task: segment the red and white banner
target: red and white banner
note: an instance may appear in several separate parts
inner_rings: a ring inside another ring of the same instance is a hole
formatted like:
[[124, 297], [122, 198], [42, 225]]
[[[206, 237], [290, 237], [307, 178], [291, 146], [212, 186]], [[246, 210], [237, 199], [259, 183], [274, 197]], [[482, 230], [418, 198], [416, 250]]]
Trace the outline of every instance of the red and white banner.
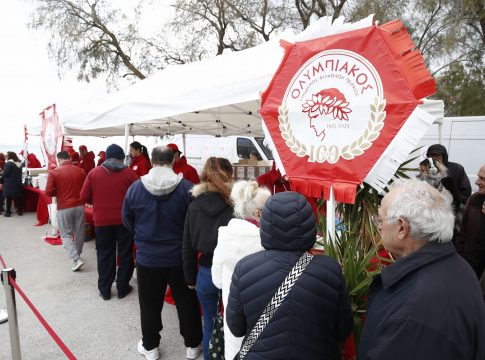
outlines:
[[41, 141], [42, 147], [46, 155], [49, 169], [53, 167], [57, 166], [56, 157], [57, 152], [60, 151], [62, 143], [62, 130], [59, 122], [55, 103], [42, 111], [40, 114], [42, 120]]
[[435, 83], [427, 70], [423, 60], [402, 24], [397, 20], [378, 27], [374, 25], [300, 42], [281, 44], [285, 49], [285, 56], [271, 83], [262, 96], [261, 112], [266, 129], [293, 189], [307, 196], [328, 199], [330, 187], [333, 187], [336, 201], [351, 203], [355, 201], [356, 188], [365, 178], [417, 107], [422, 103], [421, 99], [436, 92]]

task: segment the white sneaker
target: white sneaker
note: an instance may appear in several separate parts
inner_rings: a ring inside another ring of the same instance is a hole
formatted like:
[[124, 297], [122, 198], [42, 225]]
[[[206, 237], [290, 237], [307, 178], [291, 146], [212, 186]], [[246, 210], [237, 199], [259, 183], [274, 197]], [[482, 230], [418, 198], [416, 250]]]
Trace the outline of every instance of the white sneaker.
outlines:
[[137, 348], [138, 352], [142, 355], [144, 355], [146, 359], [151, 360], [157, 360], [160, 358], [159, 349], [158, 347], [148, 351], [144, 348], [142, 339], [138, 343]]
[[72, 267], [72, 271], [76, 271], [80, 269], [84, 264], [84, 263], [80, 257], [77, 261], [75, 261]]
[[6, 322], [8, 319], [8, 314], [6, 309], [0, 309], [0, 324]]
[[202, 350], [202, 346], [200, 345], [194, 348], [188, 347], [187, 348], [186, 355], [187, 359], [195, 359], [198, 357]]

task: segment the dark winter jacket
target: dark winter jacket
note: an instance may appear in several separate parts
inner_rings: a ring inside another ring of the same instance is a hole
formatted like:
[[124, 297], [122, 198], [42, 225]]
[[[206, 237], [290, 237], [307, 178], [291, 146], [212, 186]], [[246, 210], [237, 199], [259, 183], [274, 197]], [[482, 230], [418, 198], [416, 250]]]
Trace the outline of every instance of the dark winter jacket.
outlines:
[[452, 182], [447, 182], [446, 177], [442, 182], [444, 187], [448, 189], [454, 197], [458, 195], [460, 204], [465, 204], [467, 200], [471, 194], [471, 185], [468, 177], [463, 166], [457, 163], [452, 162], [448, 161], [448, 154], [446, 149], [443, 145], [439, 144], [434, 144], [429, 147], [427, 151], [428, 158], [430, 154], [437, 153], [443, 155], [443, 164], [447, 167], [448, 173], [448, 177], [451, 178]]
[[479, 279], [482, 275], [485, 269], [485, 215], [482, 211], [482, 207], [485, 201], [485, 195], [481, 194], [477, 192], [471, 196], [466, 205], [460, 230], [456, 243], [457, 252], [464, 257], [473, 269]]
[[22, 171], [20, 162], [14, 162], [9, 160], [5, 164], [3, 171], [3, 175], [4, 195], [6, 197], [12, 197], [23, 196]]
[[184, 232], [183, 252], [184, 272], [186, 283], [190, 285], [196, 284], [197, 266], [197, 256], [200, 251], [199, 265], [210, 268], [212, 264], [213, 253], [217, 244], [219, 226], [226, 226], [233, 216], [233, 208], [227, 204], [220, 193], [215, 191], [211, 191], [210, 185], [206, 183], [202, 183], [195, 186], [192, 192], [194, 199], [190, 205], [187, 214]]
[[192, 184], [186, 180], [180, 175], [176, 175], [170, 167], [160, 166], [155, 166], [148, 173], [132, 184], [128, 190], [123, 204], [122, 213], [123, 223], [126, 228], [134, 233], [135, 242], [137, 247], [136, 257], [137, 263], [145, 267], [169, 267], [182, 266], [182, 248], [183, 232], [186, 213], [191, 200], [190, 191]]
[[448, 360], [485, 360], [485, 307], [478, 281], [471, 268], [456, 252], [452, 243], [439, 244], [430, 243], [413, 253], [402, 258], [383, 269], [381, 275], [376, 276], [370, 288], [368, 310], [359, 350], [358, 360], [380, 360], [384, 359], [401, 360], [427, 360], [431, 359]]
[[[326, 256], [314, 256], [248, 354], [245, 359], [340, 359], [339, 343], [346, 339], [352, 329], [352, 314], [348, 296], [341, 270], [337, 262]], [[266, 250], [248, 256], [239, 261], [234, 270], [226, 313], [227, 324], [234, 336], [247, 336], [276, 291], [304, 251], [310, 250], [316, 240], [316, 224], [311, 207], [304, 197], [294, 192], [283, 192], [272, 196], [267, 201], [262, 213], [260, 233], [262, 245]]]

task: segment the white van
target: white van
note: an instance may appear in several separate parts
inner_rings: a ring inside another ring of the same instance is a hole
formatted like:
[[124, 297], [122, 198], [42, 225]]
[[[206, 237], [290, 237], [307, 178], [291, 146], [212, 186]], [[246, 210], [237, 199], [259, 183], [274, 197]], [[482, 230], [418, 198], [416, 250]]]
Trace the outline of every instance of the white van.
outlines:
[[[432, 126], [421, 140], [418, 146], [423, 146], [421, 152], [424, 158], [427, 148], [433, 144], [440, 143], [447, 148], [449, 161], [461, 164], [465, 169], [471, 183], [473, 192], [478, 191], [475, 182], [479, 168], [485, 163], [485, 116], [468, 116], [466, 117], [446, 117], [439, 123], [432, 124]], [[419, 160], [411, 164], [418, 168]]]
[[258, 152], [258, 160], [273, 160], [272, 152], [263, 144], [264, 137], [258, 137], [237, 136], [221, 137], [216, 137], [208, 135], [196, 135], [189, 134], [185, 135], [176, 135], [162, 139], [162, 144], [176, 143], [183, 155], [187, 158], [187, 162], [191, 165], [196, 168], [199, 173], [208, 158], [213, 156], [227, 158], [231, 163], [236, 164], [242, 159], [249, 159], [251, 152]]

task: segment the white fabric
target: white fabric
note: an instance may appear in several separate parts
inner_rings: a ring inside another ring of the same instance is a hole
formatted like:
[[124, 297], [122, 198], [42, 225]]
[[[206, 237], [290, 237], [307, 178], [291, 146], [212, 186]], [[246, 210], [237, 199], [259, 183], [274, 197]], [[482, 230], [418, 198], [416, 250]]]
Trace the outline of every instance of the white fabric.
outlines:
[[408, 158], [411, 151], [415, 149], [421, 139], [434, 122], [442, 118], [444, 111], [444, 103], [440, 100], [433, 100], [423, 99], [423, 104], [417, 106], [405, 123], [378, 160], [371, 169], [364, 180], [368, 184], [380, 193], [384, 192], [388, 184], [401, 164]]
[[[239, 219], [232, 219], [227, 226], [219, 228], [218, 244], [214, 252], [212, 268], [212, 280], [215, 286], [222, 290], [223, 302], [225, 306], [227, 306], [230, 287], [233, 271], [238, 261], [244, 257], [253, 253], [264, 250], [261, 244], [259, 228], [253, 224], [245, 220]], [[235, 337], [230, 331], [227, 325], [225, 312], [224, 315], [225, 359], [233, 359], [242, 346], [243, 337]]]
[[172, 65], [126, 89], [66, 112], [60, 113], [60, 119], [66, 135], [78, 135], [112, 136], [125, 134], [125, 124], [130, 124], [130, 135], [159, 135], [183, 133], [204, 134], [224, 136], [237, 135], [262, 136], [260, 110], [260, 95], [269, 85], [283, 58], [284, 52], [280, 45], [281, 38], [288, 42], [302, 41], [328, 35], [372, 26], [372, 15], [354, 24], [343, 23], [343, 18], [338, 18], [332, 25], [331, 18], [322, 18], [312, 24], [304, 31], [296, 36], [289, 30], [260, 45], [238, 52], [226, 53], [203, 61], [179, 65]]
[[183, 178], [183, 173], [175, 174], [171, 167], [163, 166], [154, 166], [149, 172], [149, 173], [141, 177], [142, 183], [147, 190], [154, 195], [159, 196], [171, 193], [177, 186]]

